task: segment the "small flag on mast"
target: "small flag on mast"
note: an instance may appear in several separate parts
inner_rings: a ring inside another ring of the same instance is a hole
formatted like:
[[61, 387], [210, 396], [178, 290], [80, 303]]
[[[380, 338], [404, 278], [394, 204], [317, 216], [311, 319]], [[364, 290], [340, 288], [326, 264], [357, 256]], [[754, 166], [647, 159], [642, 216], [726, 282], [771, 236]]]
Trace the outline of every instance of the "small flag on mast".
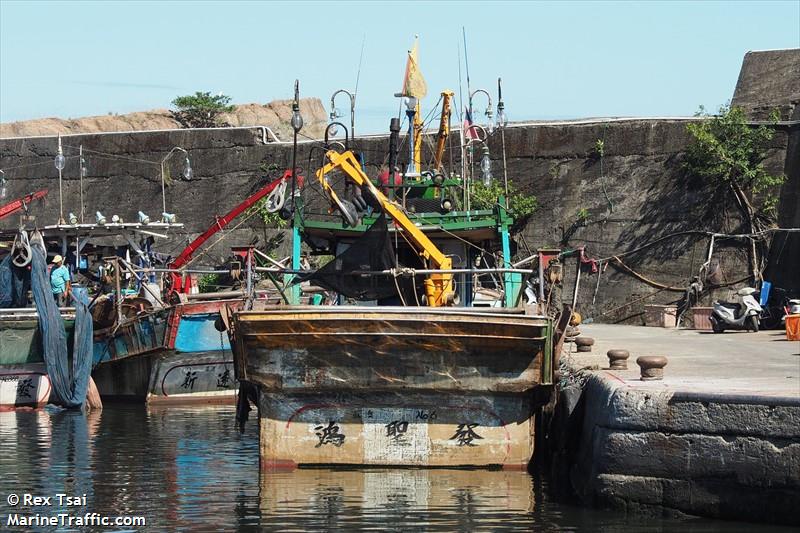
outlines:
[[463, 128], [465, 138], [470, 139], [479, 139], [479, 135], [477, 129], [474, 125], [471, 114], [469, 108], [465, 108]]
[[402, 96], [411, 97], [415, 97], [420, 99], [427, 95], [427, 85], [418, 65], [418, 39], [415, 38], [414, 47], [408, 52], [408, 56], [402, 91]]

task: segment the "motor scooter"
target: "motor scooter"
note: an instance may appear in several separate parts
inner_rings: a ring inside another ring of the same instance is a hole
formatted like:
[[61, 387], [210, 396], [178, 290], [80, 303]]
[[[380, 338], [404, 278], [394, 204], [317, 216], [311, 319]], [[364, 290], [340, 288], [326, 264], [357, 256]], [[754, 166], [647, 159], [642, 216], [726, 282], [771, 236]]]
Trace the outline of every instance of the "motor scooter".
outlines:
[[713, 311], [710, 317], [712, 329], [715, 333], [723, 333], [726, 329], [745, 330], [750, 330], [757, 332], [759, 328], [759, 317], [762, 311], [762, 308], [754, 296], [758, 291], [752, 288], [742, 288], [736, 292], [737, 302], [732, 302], [716, 301], [713, 305]]

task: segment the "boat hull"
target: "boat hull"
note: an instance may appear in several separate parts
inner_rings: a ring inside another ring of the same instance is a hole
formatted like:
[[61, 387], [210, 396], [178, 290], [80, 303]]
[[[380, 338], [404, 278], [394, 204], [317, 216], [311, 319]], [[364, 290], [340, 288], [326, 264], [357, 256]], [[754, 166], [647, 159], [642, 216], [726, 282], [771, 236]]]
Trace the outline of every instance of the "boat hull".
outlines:
[[19, 408], [40, 408], [45, 406], [48, 401], [51, 389], [51, 385], [43, 363], [34, 363], [25, 365], [5, 365], [0, 368], [0, 411], [11, 410]]
[[[177, 306], [160, 314], [141, 317], [118, 329], [112, 337], [106, 337], [100, 342], [106, 346], [105, 356], [99, 357], [93, 375], [102, 398], [109, 401], [125, 401], [155, 403], [234, 403], [237, 385], [234, 376], [232, 355], [228, 339], [214, 327], [221, 305], [240, 306], [240, 300], [187, 303]], [[100, 347], [96, 344], [95, 353], [100, 353]]]
[[258, 387], [261, 463], [263, 468], [331, 464], [414, 466], [479, 466], [526, 467], [532, 455], [534, 439], [535, 388], [552, 385], [551, 323], [547, 318], [493, 310], [408, 308], [301, 307], [234, 313], [232, 331], [237, 377]]

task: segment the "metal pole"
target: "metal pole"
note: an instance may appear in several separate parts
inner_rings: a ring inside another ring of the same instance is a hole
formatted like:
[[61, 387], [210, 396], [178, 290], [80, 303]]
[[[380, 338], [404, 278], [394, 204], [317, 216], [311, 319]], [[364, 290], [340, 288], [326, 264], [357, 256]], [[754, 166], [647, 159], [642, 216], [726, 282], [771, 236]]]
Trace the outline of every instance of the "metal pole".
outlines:
[[165, 178], [164, 174], [165, 168], [165, 163], [166, 159], [162, 159], [161, 164], [161, 177], [162, 199], [162, 213], [166, 212], [165, 188]]
[[582, 249], [581, 249], [581, 254], [578, 255], [577, 262], [577, 270], [573, 296], [572, 303], [572, 309], [574, 312], [577, 302], [578, 292], [580, 283], [581, 273], [581, 262]]
[[351, 105], [351, 126], [350, 135], [351, 141], [355, 138], [354, 128], [355, 106], [355, 94], [352, 94], [348, 93], [350, 97]]
[[117, 325], [120, 325], [122, 322], [122, 297], [121, 292], [120, 273], [120, 269], [119, 258], [115, 256], [114, 260], [115, 270], [115, 282], [116, 298], [117, 320]]
[[84, 164], [82, 144], [79, 147], [79, 173], [80, 181], [79, 179], [80, 187], [80, 217], [81, 223], [84, 223], [84, 203], [83, 184]]

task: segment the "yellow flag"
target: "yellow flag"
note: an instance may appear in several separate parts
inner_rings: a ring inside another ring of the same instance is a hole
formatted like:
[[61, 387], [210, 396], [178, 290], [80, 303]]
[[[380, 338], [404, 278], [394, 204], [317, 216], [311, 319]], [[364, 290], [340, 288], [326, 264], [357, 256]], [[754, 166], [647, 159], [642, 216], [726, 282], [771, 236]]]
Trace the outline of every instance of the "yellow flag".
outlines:
[[403, 86], [403, 96], [415, 97], [419, 99], [423, 98], [427, 93], [427, 85], [418, 65], [418, 40], [415, 38], [414, 46], [408, 53], [408, 57]]

